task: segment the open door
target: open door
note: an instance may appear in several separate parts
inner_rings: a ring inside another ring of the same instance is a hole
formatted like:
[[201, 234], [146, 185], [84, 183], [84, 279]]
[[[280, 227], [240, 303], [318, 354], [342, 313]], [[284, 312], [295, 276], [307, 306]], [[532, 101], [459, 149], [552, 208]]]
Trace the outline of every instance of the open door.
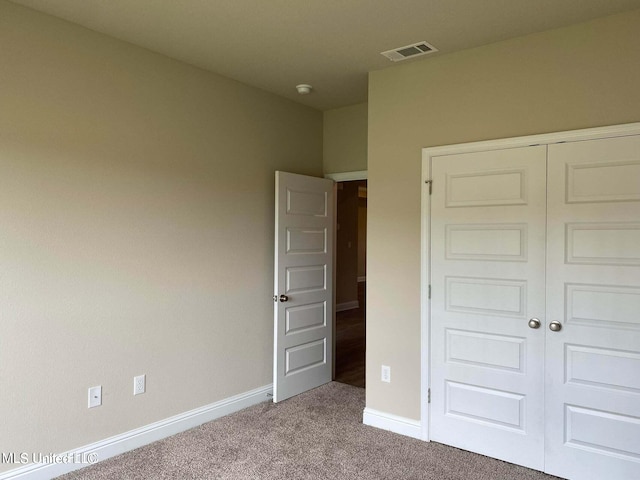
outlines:
[[276, 171], [275, 196], [275, 248], [274, 295], [274, 402], [278, 402], [331, 381], [332, 375], [333, 266], [334, 186], [333, 180]]

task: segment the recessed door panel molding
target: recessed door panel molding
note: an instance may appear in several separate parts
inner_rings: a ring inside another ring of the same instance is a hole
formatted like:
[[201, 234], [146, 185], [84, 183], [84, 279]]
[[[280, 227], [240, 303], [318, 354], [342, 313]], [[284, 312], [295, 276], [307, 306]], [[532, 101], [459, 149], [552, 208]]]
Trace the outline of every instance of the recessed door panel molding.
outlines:
[[325, 338], [311, 342], [284, 349], [286, 361], [285, 366], [285, 376], [296, 374], [311, 368], [326, 364], [326, 355], [327, 351]]
[[286, 231], [287, 238], [286, 241], [286, 254], [308, 254], [313, 253], [322, 254], [327, 252], [327, 231], [323, 228], [302, 228], [288, 227]]
[[286, 194], [286, 214], [291, 215], [300, 215], [326, 217], [328, 214], [328, 194], [324, 192], [302, 191], [287, 189]]
[[461, 363], [482, 368], [492, 368], [521, 374], [525, 372], [525, 338], [489, 334], [480, 332], [446, 329], [446, 362]]
[[445, 204], [446, 208], [457, 207], [483, 207], [490, 206], [523, 205], [527, 204], [526, 179], [526, 168], [519, 169], [501, 169], [489, 171], [474, 171], [466, 173], [446, 174], [446, 197]]
[[[591, 451], [600, 455], [621, 458], [638, 464], [640, 469], [640, 418], [604, 411], [586, 408], [574, 405], [565, 405], [565, 420], [566, 443], [568, 447]], [[615, 472], [611, 472], [611, 478], [618, 478]]]
[[525, 318], [527, 309], [526, 304], [527, 281], [523, 280], [512, 280], [485, 278], [457, 277], [445, 277], [446, 310], [450, 312], [461, 312], [481, 315], [514, 317]]
[[286, 335], [296, 334], [321, 327], [326, 327], [326, 302], [315, 303], [286, 308]]
[[454, 382], [446, 382], [446, 415], [461, 417], [466, 420], [483, 423], [495, 428], [515, 430], [521, 432], [525, 430], [524, 420], [525, 416], [525, 397], [521, 394]]
[[289, 294], [298, 293], [307, 293], [327, 290], [327, 284], [326, 265], [308, 265], [310, 266], [292, 267], [286, 268], [286, 280], [285, 293]]
[[[640, 394], [640, 352], [636, 352], [583, 346], [579, 345], [565, 344], [566, 370], [566, 382], [581, 385], [622, 391]], [[640, 401], [640, 395], [637, 400]]]
[[605, 328], [640, 330], [640, 287], [617, 286], [590, 284], [569, 284], [565, 285], [566, 293], [566, 323]]
[[485, 261], [516, 261], [525, 262], [527, 258], [527, 224], [471, 224], [469, 225], [447, 225], [445, 229], [446, 241], [446, 258]]
[[633, 266], [640, 265], [640, 223], [636, 222], [614, 223], [605, 222], [599, 223], [566, 223], [567, 250], [566, 262], [570, 264], [628, 265]]
[[567, 164], [567, 192], [566, 199], [567, 203], [588, 203], [630, 201], [640, 201], [640, 159], [616, 162], [606, 162]]

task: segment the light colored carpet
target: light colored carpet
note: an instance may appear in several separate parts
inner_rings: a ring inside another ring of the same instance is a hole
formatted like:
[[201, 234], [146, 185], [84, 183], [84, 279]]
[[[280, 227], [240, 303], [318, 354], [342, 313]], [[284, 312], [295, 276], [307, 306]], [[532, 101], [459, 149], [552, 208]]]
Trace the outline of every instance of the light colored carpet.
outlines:
[[364, 389], [333, 382], [278, 404], [263, 403], [127, 453], [60, 477], [66, 480], [151, 479], [356, 479], [497, 480], [548, 480], [557, 478], [539, 472], [432, 442], [428, 443], [363, 425], [361, 421], [364, 404]]

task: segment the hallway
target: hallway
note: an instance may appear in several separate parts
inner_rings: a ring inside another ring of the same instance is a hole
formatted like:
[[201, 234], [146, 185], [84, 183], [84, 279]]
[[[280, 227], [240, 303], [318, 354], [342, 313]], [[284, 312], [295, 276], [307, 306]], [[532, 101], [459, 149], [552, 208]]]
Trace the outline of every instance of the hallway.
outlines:
[[358, 294], [359, 308], [343, 311], [336, 313], [336, 332], [335, 381], [359, 387], [365, 388], [365, 349], [366, 341], [365, 337], [366, 327], [366, 282], [358, 282]]

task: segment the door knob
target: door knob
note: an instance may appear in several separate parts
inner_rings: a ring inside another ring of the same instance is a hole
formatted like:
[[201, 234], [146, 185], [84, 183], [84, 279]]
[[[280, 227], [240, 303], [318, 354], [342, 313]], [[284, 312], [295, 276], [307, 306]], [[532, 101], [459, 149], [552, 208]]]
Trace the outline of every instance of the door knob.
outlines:
[[531, 318], [528, 322], [528, 326], [533, 329], [537, 329], [540, 328], [541, 324], [540, 320], [536, 318]]
[[286, 295], [283, 294], [279, 296], [279, 301], [282, 302], [287, 302], [289, 299], [290, 298]]
[[561, 330], [562, 328], [562, 326], [560, 322], [556, 321], [552, 321], [549, 325], [549, 329], [552, 331], [557, 332]]

